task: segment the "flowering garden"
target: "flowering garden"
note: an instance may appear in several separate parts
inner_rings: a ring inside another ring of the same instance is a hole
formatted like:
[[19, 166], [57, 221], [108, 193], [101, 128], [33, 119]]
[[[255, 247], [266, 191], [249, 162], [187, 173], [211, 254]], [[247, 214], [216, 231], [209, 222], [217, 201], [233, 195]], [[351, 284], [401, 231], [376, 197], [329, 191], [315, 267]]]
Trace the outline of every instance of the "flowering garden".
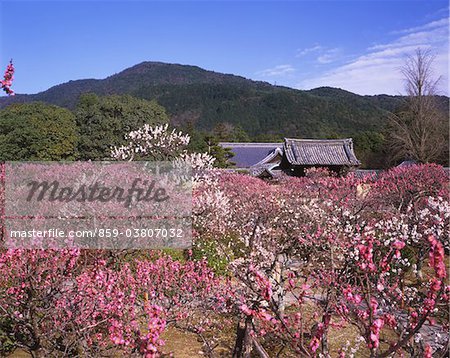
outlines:
[[[450, 288], [448, 284], [449, 222], [450, 218], [448, 174], [442, 167], [431, 164], [398, 168], [361, 179], [351, 174], [345, 177], [331, 176], [320, 170], [312, 170], [306, 178], [285, 177], [276, 182], [268, 182], [242, 174], [226, 173], [211, 167], [215, 159], [206, 154], [188, 154], [185, 148], [190, 138], [165, 126], [155, 127], [145, 126], [128, 134], [129, 145], [111, 149], [111, 157], [117, 160], [164, 159], [189, 162], [194, 169], [193, 208], [193, 244], [190, 250], [87, 250], [75, 248], [50, 250], [1, 249], [0, 254], [0, 356], [26, 352], [33, 357], [180, 356], [176, 348], [172, 350], [170, 331], [183, 334], [199, 346], [198, 356], [272, 357], [445, 357], [448, 353]], [[2, 166], [0, 182], [5, 178]]]
[[[225, 174], [211, 170], [196, 181], [194, 192], [194, 246], [186, 252], [157, 251], [29, 250], [2, 250], [0, 257], [1, 350], [4, 355], [19, 349], [35, 356], [79, 356], [129, 355], [157, 356], [164, 351], [164, 333], [170, 326], [198, 337], [204, 355], [264, 356], [368, 356], [372, 357], [405, 356], [437, 356], [445, 354], [448, 337], [448, 297], [446, 260], [449, 228], [448, 177], [441, 167], [434, 165], [422, 165], [406, 168], [396, 168], [375, 178], [358, 179], [351, 175], [342, 178], [325, 176], [319, 170], [306, 178], [287, 178], [277, 183], [269, 183], [242, 174]], [[223, 343], [223, 332], [228, 332], [228, 342]]]

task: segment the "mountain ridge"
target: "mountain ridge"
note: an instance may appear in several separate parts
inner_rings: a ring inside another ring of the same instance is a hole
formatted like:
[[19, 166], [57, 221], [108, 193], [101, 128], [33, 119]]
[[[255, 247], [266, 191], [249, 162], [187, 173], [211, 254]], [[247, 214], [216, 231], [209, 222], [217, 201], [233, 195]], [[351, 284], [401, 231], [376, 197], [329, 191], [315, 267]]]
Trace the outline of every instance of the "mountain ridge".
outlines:
[[[156, 100], [167, 109], [174, 125], [185, 125], [189, 123], [201, 130], [210, 130], [222, 122], [244, 129], [251, 137], [270, 136], [327, 137], [346, 136], [365, 131], [381, 131], [386, 123], [389, 112], [401, 105], [403, 97], [382, 94], [374, 96], [363, 96], [341, 89], [330, 87], [321, 87], [309, 90], [301, 90], [280, 86], [276, 86], [266, 82], [247, 79], [241, 76], [206, 70], [194, 65], [172, 64], [161, 62], [145, 61], [102, 79], [84, 79], [68, 81], [35, 94], [18, 94], [14, 97], [0, 97], [0, 108], [13, 103], [40, 101], [71, 109], [75, 108], [80, 94], [91, 92], [100, 95], [127, 95], [150, 100]], [[448, 97], [439, 97], [443, 108], [448, 108]]]

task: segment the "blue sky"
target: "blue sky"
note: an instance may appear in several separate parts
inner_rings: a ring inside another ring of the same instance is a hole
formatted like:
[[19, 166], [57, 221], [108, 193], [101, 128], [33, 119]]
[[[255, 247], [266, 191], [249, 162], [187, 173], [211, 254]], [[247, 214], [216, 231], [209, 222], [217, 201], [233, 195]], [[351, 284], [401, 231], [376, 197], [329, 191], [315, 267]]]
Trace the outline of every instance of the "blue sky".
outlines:
[[9, 58], [13, 57], [16, 68], [14, 90], [18, 93], [35, 93], [66, 81], [85, 78], [103, 78], [143, 61], [159, 61], [195, 65], [218, 72], [231, 73], [254, 79], [301, 89], [328, 86], [338, 87], [361, 94], [397, 94], [402, 92], [402, 83], [399, 68], [406, 55], [418, 47], [430, 48], [435, 54], [435, 73], [443, 76], [441, 92], [448, 95], [448, 44], [449, 6], [447, 1], [428, 0], [378, 1], [228, 1], [40, 1], [0, 0], [0, 67], [5, 67]]

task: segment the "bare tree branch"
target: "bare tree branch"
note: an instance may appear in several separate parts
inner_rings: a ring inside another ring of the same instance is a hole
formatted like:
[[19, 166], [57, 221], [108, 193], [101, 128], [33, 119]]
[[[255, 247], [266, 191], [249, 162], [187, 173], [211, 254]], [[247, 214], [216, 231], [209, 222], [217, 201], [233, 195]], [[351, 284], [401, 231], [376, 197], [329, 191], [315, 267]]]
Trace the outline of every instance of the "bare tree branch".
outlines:
[[433, 67], [434, 56], [429, 51], [418, 48], [414, 55], [408, 57], [401, 69], [404, 78], [407, 97], [405, 104], [401, 110], [390, 115], [390, 131], [392, 156], [394, 160], [412, 159], [425, 163], [445, 160], [448, 152], [448, 117], [439, 107], [437, 101], [437, 87], [442, 77], [434, 78]]

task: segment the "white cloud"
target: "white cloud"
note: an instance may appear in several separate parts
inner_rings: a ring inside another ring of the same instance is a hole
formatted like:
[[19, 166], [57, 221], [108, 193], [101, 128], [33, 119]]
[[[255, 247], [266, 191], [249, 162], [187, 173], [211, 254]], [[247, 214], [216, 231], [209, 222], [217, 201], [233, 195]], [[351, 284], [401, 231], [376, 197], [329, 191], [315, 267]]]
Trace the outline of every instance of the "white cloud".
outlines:
[[338, 48], [334, 48], [332, 49], [326, 50], [323, 54], [317, 57], [317, 62], [321, 64], [326, 64], [334, 62], [338, 59], [340, 54], [340, 50]]
[[296, 71], [294, 67], [291, 65], [287, 64], [285, 65], [279, 65], [272, 68], [267, 69], [257, 72], [257, 75], [264, 77], [282, 76]]
[[416, 32], [433, 29], [434, 28], [448, 25], [448, 18], [441, 18], [443, 19], [436, 20], [421, 26], [414, 27], [398, 31], [394, 31], [393, 34], [404, 34], [409, 33]]
[[297, 53], [296, 57], [300, 57], [313, 53], [317, 52], [323, 49], [323, 47], [319, 45], [316, 45], [311, 47], [303, 49], [297, 51]]
[[[389, 43], [378, 44], [368, 48], [366, 54], [360, 56], [347, 63], [321, 75], [303, 80], [297, 87], [306, 89], [324, 86], [338, 87], [361, 94], [398, 94], [402, 92], [403, 86], [403, 80], [399, 69], [404, 62], [405, 56], [413, 53], [418, 47], [430, 49], [436, 56], [434, 64], [436, 74], [443, 75], [445, 81], [448, 77], [448, 29], [449, 19], [444, 19], [434, 21], [419, 27], [404, 30], [398, 33], [404, 34]], [[447, 93], [448, 88], [443, 89], [443, 93]]]
[[329, 48], [319, 45], [297, 50], [296, 58], [303, 57], [309, 55], [309, 56], [313, 55], [317, 56], [316, 61], [320, 64], [327, 64], [336, 61], [339, 57], [340, 49], [336, 48]]

